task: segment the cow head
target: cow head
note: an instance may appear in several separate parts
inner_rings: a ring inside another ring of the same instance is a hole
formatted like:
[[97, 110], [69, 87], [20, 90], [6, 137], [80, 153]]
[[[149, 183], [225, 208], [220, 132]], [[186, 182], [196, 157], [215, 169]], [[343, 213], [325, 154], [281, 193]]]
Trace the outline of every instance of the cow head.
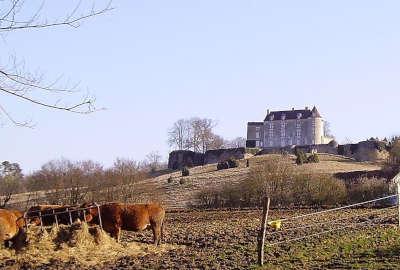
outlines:
[[26, 214], [26, 222], [28, 226], [31, 225], [35, 226], [39, 226], [41, 224], [39, 214], [39, 210], [33, 209], [29, 209]]
[[89, 223], [95, 223], [97, 219], [98, 215], [98, 209], [96, 204], [94, 203], [85, 203], [80, 206], [81, 209], [84, 209], [85, 217], [85, 221]]

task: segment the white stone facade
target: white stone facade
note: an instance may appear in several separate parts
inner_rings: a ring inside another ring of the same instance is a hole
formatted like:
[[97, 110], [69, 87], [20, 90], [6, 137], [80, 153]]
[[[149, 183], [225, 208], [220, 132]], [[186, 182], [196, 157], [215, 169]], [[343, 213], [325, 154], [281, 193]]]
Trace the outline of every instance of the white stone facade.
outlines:
[[268, 112], [264, 122], [248, 122], [247, 143], [247, 147], [270, 148], [277, 148], [295, 145], [299, 146], [325, 144], [329, 143], [332, 139], [325, 136], [324, 131], [325, 122], [315, 107], [310, 111], [307, 107], [303, 110], [280, 111]]

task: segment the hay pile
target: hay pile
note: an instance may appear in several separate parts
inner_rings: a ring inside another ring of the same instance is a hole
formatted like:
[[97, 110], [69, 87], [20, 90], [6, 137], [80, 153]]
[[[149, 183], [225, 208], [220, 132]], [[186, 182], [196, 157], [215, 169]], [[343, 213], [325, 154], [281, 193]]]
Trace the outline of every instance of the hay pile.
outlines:
[[37, 266], [50, 263], [54, 260], [67, 263], [72, 261], [83, 266], [93, 266], [116, 260], [119, 258], [127, 256], [139, 256], [154, 253], [164, 252], [169, 250], [177, 248], [170, 245], [164, 245], [160, 247], [153, 247], [145, 244], [135, 243], [122, 244], [118, 243], [106, 233], [98, 227], [89, 228], [86, 223], [79, 223], [72, 226], [53, 226], [50, 231], [42, 230], [38, 227], [33, 227], [28, 230], [27, 235], [28, 245], [20, 252], [16, 253], [7, 249], [0, 248], [0, 260], [5, 260], [9, 259], [15, 261], [19, 264], [28, 264], [32, 266]]
[[3, 243], [0, 243], [0, 261], [7, 260], [5, 259], [9, 259], [14, 256], [15, 256], [15, 252], [13, 250], [7, 249], [5, 247]]

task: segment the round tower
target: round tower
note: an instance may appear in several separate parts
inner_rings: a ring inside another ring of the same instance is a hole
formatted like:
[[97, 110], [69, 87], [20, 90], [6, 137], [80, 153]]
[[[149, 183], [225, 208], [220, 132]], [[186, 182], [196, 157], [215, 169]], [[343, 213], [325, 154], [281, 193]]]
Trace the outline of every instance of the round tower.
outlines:
[[313, 144], [323, 144], [324, 140], [324, 121], [320, 114], [315, 106], [314, 107], [312, 110], [312, 117], [313, 121], [312, 125], [313, 139]]

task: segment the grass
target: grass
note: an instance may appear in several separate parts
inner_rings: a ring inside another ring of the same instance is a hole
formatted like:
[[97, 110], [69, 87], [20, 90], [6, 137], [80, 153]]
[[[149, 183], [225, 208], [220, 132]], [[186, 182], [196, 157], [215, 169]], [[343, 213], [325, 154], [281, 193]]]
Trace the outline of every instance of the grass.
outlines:
[[323, 269], [398, 269], [400, 265], [400, 230], [394, 226], [380, 227], [373, 227], [347, 231], [336, 234], [332, 234], [321, 238], [317, 238], [303, 242], [295, 243], [275, 249], [268, 249], [267, 264], [263, 267], [257, 269], [314, 269], [318, 268]]
[[[216, 164], [212, 164], [193, 168], [190, 169], [190, 176], [184, 177], [186, 185], [179, 185], [180, 176], [180, 172], [177, 172], [142, 181], [136, 184], [137, 201], [149, 201], [154, 199], [154, 193], [157, 193], [156, 198], [162, 202], [168, 209], [180, 209], [190, 207], [189, 203], [196, 204], [194, 199], [197, 195], [204, 187], [211, 188], [219, 188], [228, 183], [235, 183], [246, 180], [250, 169], [246, 167], [246, 160], [239, 160], [239, 168], [216, 171]], [[326, 154], [319, 154], [320, 162], [312, 164], [305, 164], [301, 166], [295, 166], [295, 156], [292, 157], [294, 169], [300, 173], [309, 172], [324, 174], [334, 174], [339, 172], [364, 171], [378, 170], [382, 167], [378, 164], [363, 162], [357, 162], [351, 159], [342, 156]], [[250, 166], [255, 166], [263, 163], [277, 156], [278, 155], [269, 155], [257, 156], [250, 158]], [[168, 183], [170, 176], [175, 181]]]

